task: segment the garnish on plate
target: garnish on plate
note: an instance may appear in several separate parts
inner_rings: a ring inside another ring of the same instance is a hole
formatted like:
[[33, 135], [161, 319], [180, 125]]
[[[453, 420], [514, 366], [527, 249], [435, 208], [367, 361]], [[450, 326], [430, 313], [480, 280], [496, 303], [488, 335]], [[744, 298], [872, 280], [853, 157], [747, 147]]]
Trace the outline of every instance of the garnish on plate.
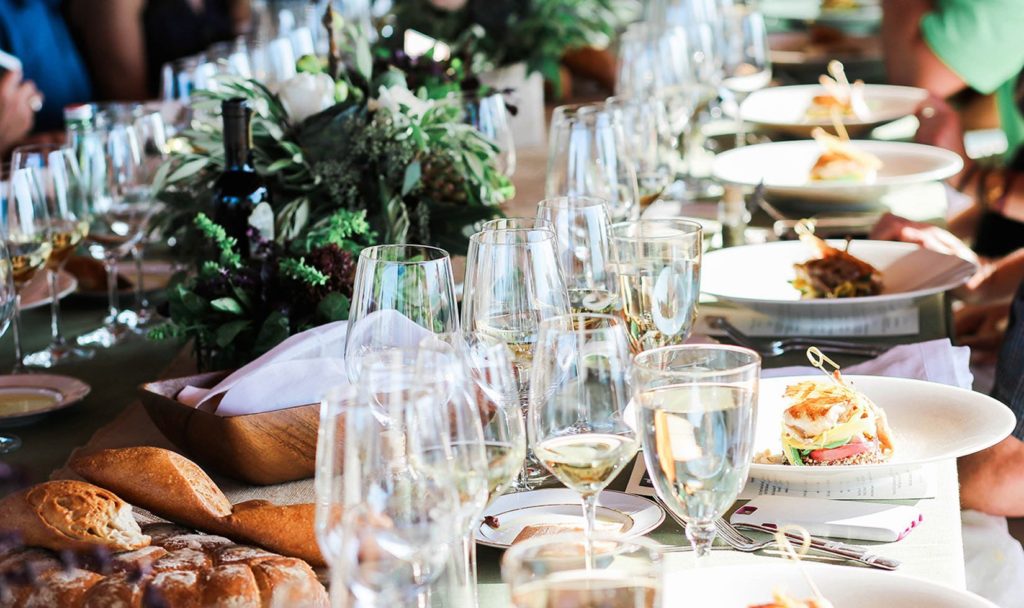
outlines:
[[[812, 591], [812, 597], [802, 600], [794, 599], [783, 590], [776, 588], [773, 593], [773, 603], [752, 605], [748, 608], [834, 608], [833, 604], [824, 596], [801, 563], [800, 556], [805, 555], [810, 547], [810, 536], [807, 530], [799, 526], [790, 525], [781, 527], [774, 536], [783, 557], [794, 561]], [[788, 536], [792, 532], [802, 537], [802, 543], [799, 549], [794, 548]]]
[[811, 181], [839, 181], [859, 183], [873, 183], [877, 177], [878, 172], [883, 166], [881, 159], [874, 155], [856, 148], [850, 141], [847, 131], [840, 121], [833, 122], [839, 136], [830, 134], [820, 127], [816, 127], [812, 132], [812, 136], [822, 149], [822, 153], [811, 168], [809, 177]]
[[819, 77], [819, 82], [826, 92], [813, 96], [811, 102], [805, 112], [805, 119], [811, 123], [832, 117], [834, 111], [838, 111], [841, 118], [854, 118], [865, 122], [870, 117], [870, 110], [866, 101], [864, 83], [860, 79], [851, 84], [846, 76], [843, 64], [837, 60], [833, 60], [828, 63], [827, 69], [829, 74], [824, 74]]
[[872, 296], [880, 294], [883, 288], [882, 273], [873, 266], [847, 252], [851, 241], [847, 241], [847, 249], [843, 250], [833, 247], [814, 233], [814, 225], [812, 220], [803, 220], [796, 225], [795, 230], [803, 242], [814, 250], [816, 256], [802, 263], [794, 264], [795, 276], [791, 284], [800, 291], [802, 299], [827, 299]]

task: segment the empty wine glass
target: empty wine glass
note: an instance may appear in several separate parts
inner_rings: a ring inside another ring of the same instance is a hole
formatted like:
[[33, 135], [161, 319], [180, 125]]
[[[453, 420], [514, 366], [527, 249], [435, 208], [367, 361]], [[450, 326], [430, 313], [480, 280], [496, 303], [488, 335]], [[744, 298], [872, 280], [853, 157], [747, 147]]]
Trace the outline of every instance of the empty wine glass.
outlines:
[[633, 350], [637, 352], [665, 345], [682, 343], [688, 338], [696, 317], [699, 294], [702, 247], [702, 230], [700, 225], [691, 221], [671, 219], [650, 219], [612, 225], [612, 253], [615, 258], [615, 271], [619, 280], [623, 314]]
[[[152, 188], [157, 171], [166, 159], [167, 154], [166, 131], [162, 116], [159, 112], [147, 112], [139, 105], [139, 114], [134, 118], [133, 124], [141, 151], [142, 162], [138, 178], [139, 183], [150, 186], [148, 194], [149, 215], [153, 216], [160, 212], [163, 206], [156, 198], [156, 194]], [[135, 312], [134, 330], [145, 335], [154, 324], [161, 322], [154, 307], [150, 303], [146, 294], [144, 275], [144, 249], [149, 239], [149, 226], [147, 225], [140, 240], [132, 249], [135, 269]]]
[[672, 135], [668, 109], [663, 96], [641, 97], [617, 97], [605, 100], [609, 107], [620, 119], [630, 155], [635, 165], [640, 195], [639, 203], [641, 213], [652, 203], [659, 198], [674, 179], [673, 159], [678, 155], [676, 148], [677, 139]]
[[41, 172], [31, 167], [12, 169], [8, 195], [4, 202], [3, 219], [7, 249], [9, 253], [16, 296], [13, 324], [15, 355], [14, 373], [21, 373], [25, 371], [20, 329], [20, 297], [25, 286], [46, 263], [52, 249], [50, 221], [41, 178]]
[[572, 312], [614, 313], [620, 310], [617, 280], [613, 270], [611, 254], [610, 222], [605, 201], [590, 197], [556, 197], [541, 201], [538, 206], [538, 217], [549, 222], [555, 232], [558, 249], [558, 259], [562, 274], [566, 282]]
[[369, 354], [402, 347], [412, 347], [431, 334], [453, 334], [459, 332], [459, 320], [450, 258], [448, 253], [442, 249], [420, 245], [383, 245], [362, 249], [357, 264], [345, 351], [346, 365], [350, 381], [359, 381], [362, 358]]
[[[14, 274], [11, 262], [5, 243], [0, 240], [0, 337], [5, 333], [15, 312], [17, 296], [13, 279]], [[17, 450], [21, 445], [21, 440], [17, 436], [0, 433], [0, 454], [6, 454]]]
[[[581, 495], [587, 540], [595, 533], [598, 495], [634, 457], [639, 446], [634, 427], [623, 415], [631, 397], [629, 374], [631, 354], [627, 337], [621, 319], [610, 315], [574, 314], [546, 319], [541, 323], [531, 376], [528, 422], [528, 434], [536, 457], [560, 481]], [[591, 551], [588, 543], [588, 567], [591, 563]]]
[[482, 134], [495, 144], [498, 150], [495, 161], [497, 169], [503, 174], [510, 177], [514, 174], [516, 166], [516, 154], [510, 121], [504, 95], [500, 93], [495, 93], [482, 97], [478, 95], [463, 93], [461, 98], [465, 122], [472, 125]]
[[736, 2], [723, 7], [721, 11], [722, 25], [724, 32], [720, 45], [724, 74], [722, 85], [733, 97], [733, 109], [737, 123], [736, 145], [741, 146], [745, 144], [744, 124], [741, 111], [743, 102], [749, 94], [768, 86], [772, 75], [766, 27], [763, 14], [748, 4]]
[[[546, 228], [541, 228], [523, 227], [486, 230], [472, 235], [469, 246], [462, 311], [462, 324], [465, 332], [480, 339], [506, 345], [511, 355], [520, 406], [525, 410], [529, 395], [529, 373], [540, 323], [544, 319], [569, 312], [568, 294], [557, 262], [557, 246], [554, 232]], [[528, 489], [541, 482], [545, 476], [542, 468], [528, 462], [517, 485], [517, 489]]]
[[680, 345], [651, 350], [635, 356], [633, 375], [639, 426], [646, 466], [657, 493], [667, 508], [686, 522], [686, 535], [699, 558], [708, 555], [715, 535], [714, 521], [728, 511], [746, 482], [751, 460], [761, 358], [750, 349], [721, 345]]
[[637, 178], [620, 119], [603, 103], [561, 106], [555, 108], [551, 125], [545, 192], [547, 198], [562, 196], [591, 196], [607, 201], [610, 215], [614, 221], [633, 219], [639, 212], [639, 195]]
[[51, 301], [51, 342], [44, 350], [25, 356], [25, 365], [49, 368], [65, 362], [88, 359], [94, 355], [93, 351], [74, 347], [63, 337], [60, 307], [60, 273], [66, 262], [88, 231], [88, 212], [84, 187], [77, 161], [72, 150], [51, 143], [17, 147], [12, 155], [12, 167], [32, 169], [43, 195], [48, 214], [52, 246], [46, 267]]

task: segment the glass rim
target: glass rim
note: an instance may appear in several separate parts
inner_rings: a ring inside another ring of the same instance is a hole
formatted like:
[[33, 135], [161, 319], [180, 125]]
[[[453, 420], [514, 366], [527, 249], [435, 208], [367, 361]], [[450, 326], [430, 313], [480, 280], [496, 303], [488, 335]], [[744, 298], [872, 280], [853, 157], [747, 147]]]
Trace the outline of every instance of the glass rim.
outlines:
[[[359, 259], [365, 259], [369, 262], [381, 262], [394, 264], [413, 265], [443, 261], [447, 258], [450, 262], [450, 254], [445, 250], [441, 248], [427, 245], [411, 244], [384, 244], [366, 247], [361, 250], [359, 255]], [[378, 258], [371, 257], [373, 253], [378, 251], [399, 249], [400, 248], [416, 248], [422, 251], [430, 253], [436, 256], [429, 259], [416, 261], [408, 260], [385, 260]]]
[[[587, 542], [584, 536], [578, 533], [565, 532], [557, 534], [537, 536], [516, 543], [507, 548], [501, 560], [503, 566], [508, 562], [523, 562], [529, 552], [534, 549], [548, 545], [584, 544]], [[665, 554], [661, 546], [651, 539], [643, 536], [627, 536], [606, 532], [595, 532], [591, 538], [595, 543], [610, 542], [620, 546], [625, 545], [632, 545], [643, 548], [657, 557], [654, 562], [660, 570]], [[595, 570], [595, 574], [600, 574], [601, 570]], [[539, 556], [535, 559], [545, 559]]]
[[[663, 375], [685, 375], [697, 378], [726, 375], [740, 374], [760, 366], [762, 362], [762, 356], [752, 349], [736, 345], [724, 344], [678, 344], [664, 346], [644, 351], [634, 355], [632, 359], [634, 370], [642, 369], [642, 370]], [[692, 369], [670, 370], [662, 368], [654, 368], [646, 359], [653, 359], [655, 355], [659, 355], [669, 352], [697, 352], [701, 350], [723, 352], [729, 352], [752, 356], [751, 361], [723, 370], [700, 370]]]
[[[484, 246], [515, 246], [528, 245], [555, 240], [556, 235], [553, 229], [545, 227], [543, 228], [520, 228], [498, 229], [482, 230], [471, 235], [469, 241], [473, 244]], [[543, 237], [536, 240], [529, 240], [514, 242], [509, 242], [494, 240], [484, 240], [487, 235], [497, 234], [495, 233], [516, 234], [526, 234], [535, 233]]]
[[602, 113], [611, 111], [605, 100], [598, 100], [600, 101], [585, 102], [570, 104], [564, 104], [555, 107], [552, 113], [552, 123], [561, 120], [571, 122], [596, 116]]
[[516, 216], [512, 217], [495, 218], [485, 221], [480, 225], [485, 227], [489, 224], [505, 221], [512, 222], [539, 222], [545, 225], [527, 227], [525, 226], [514, 226], [498, 228], [491, 227], [479, 230], [476, 234], [487, 232], [507, 231], [511, 232], [516, 231], [546, 230], [554, 232], [553, 223], [548, 219], [535, 216]]
[[[618, 222], [611, 225], [609, 229], [609, 235], [611, 239], [634, 243], [671, 241], [683, 237], [703, 236], [703, 226], [695, 221], [676, 218], [654, 218], [650, 219], [641, 219]], [[644, 236], [631, 236], [618, 233], [618, 229], [632, 225], [643, 225], [641, 224], [664, 225], [686, 228], [682, 235]]]
[[[573, 327], [571, 330], [574, 334], [585, 333], [592, 333], [600, 331], [605, 331], [616, 326], [624, 329], [623, 321], [620, 316], [603, 313], [585, 312], [573, 312], [571, 313], [561, 314], [542, 319], [538, 325], [538, 333], [546, 328], [557, 325], [556, 323], [568, 321], [573, 323]], [[605, 327], [588, 327], [585, 325], [577, 329], [575, 321], [585, 319], [602, 320], [611, 321]]]
[[[538, 208], [570, 209], [575, 208], [588, 209], [601, 206], [607, 208], [610, 202], [605, 199], [593, 196], [583, 195], [557, 195], [559, 196], [546, 197], [538, 202]], [[584, 204], [558, 204], [558, 202], [568, 203], [570, 201], [578, 201]], [[546, 218], [540, 218], [550, 223]]]

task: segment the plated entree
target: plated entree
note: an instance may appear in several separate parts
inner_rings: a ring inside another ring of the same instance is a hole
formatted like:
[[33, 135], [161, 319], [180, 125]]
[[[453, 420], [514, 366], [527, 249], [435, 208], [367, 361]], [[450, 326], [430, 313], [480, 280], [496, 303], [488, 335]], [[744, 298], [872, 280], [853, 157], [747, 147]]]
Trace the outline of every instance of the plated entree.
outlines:
[[840, 136], [832, 135], [820, 127], [816, 127], [811, 133], [822, 149], [822, 153], [811, 168], [809, 177], [810, 181], [838, 181], [870, 184], [874, 182], [883, 164], [878, 157], [855, 147], [849, 139], [840, 122], [836, 126]]
[[850, 240], [845, 250], [834, 247], [813, 233], [813, 223], [805, 220], [797, 225], [796, 230], [801, 240], [814, 251], [814, 257], [802, 263], [794, 264], [795, 277], [791, 283], [801, 294], [801, 299], [828, 299], [873, 296], [881, 293], [883, 288], [882, 273], [873, 266], [849, 253]]
[[805, 112], [805, 120], [810, 123], [816, 123], [825, 120], [830, 120], [836, 113], [842, 118], [851, 118], [866, 122], [871, 114], [866, 100], [864, 83], [860, 79], [851, 84], [846, 76], [843, 64], [835, 59], [828, 63], [827, 69], [829, 74], [824, 74], [819, 77], [819, 83], [825, 89], [823, 93], [813, 96], [810, 103]]

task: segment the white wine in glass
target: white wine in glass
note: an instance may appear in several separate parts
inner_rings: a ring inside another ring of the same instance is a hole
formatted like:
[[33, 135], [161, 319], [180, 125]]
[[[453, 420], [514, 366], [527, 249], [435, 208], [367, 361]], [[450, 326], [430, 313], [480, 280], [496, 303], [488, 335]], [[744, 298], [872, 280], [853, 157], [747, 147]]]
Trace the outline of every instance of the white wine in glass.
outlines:
[[534, 445], [534, 451], [538, 459], [564, 484], [582, 494], [599, 492], [632, 460], [638, 449], [638, 442], [632, 437], [614, 434], [594, 433], [581, 433], [548, 439]]

